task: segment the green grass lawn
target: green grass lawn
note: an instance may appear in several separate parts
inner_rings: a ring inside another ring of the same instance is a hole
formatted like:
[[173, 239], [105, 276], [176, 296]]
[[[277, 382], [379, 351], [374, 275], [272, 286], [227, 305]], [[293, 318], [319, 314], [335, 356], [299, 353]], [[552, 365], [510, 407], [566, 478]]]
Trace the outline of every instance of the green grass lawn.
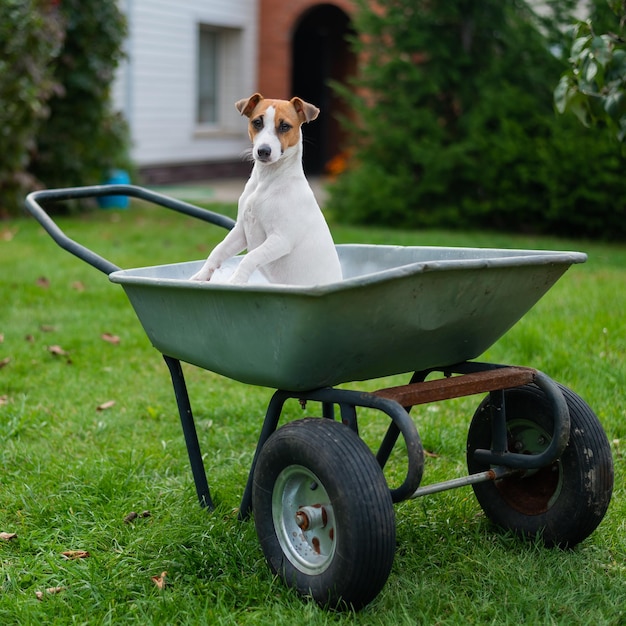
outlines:
[[[167, 368], [146, 337], [122, 290], [99, 272], [61, 250], [33, 220], [0, 222], [0, 532], [18, 535], [1, 541], [0, 624], [37, 624], [617, 624], [626, 623], [626, 498], [623, 485], [626, 439], [626, 246], [487, 233], [407, 232], [353, 228], [331, 224], [336, 241], [417, 245], [449, 245], [583, 250], [590, 256], [586, 265], [574, 266], [513, 329], [483, 355], [484, 360], [536, 367], [580, 394], [597, 413], [612, 445], [616, 474], [613, 500], [604, 521], [590, 537], [573, 550], [549, 550], [497, 530], [485, 519], [469, 487], [396, 505], [398, 549], [390, 579], [375, 601], [358, 614], [326, 612], [284, 587], [267, 569], [252, 522], [238, 522], [236, 513], [271, 390], [246, 386], [187, 365], [185, 371], [217, 511], [209, 513], [198, 506]], [[104, 211], [59, 221], [69, 234], [124, 268], [203, 258], [224, 232], [168, 211], [137, 205], [128, 211]], [[428, 455], [424, 482], [434, 482], [464, 474], [466, 429], [481, 398], [471, 397], [423, 407], [414, 413]], [[386, 428], [385, 418], [366, 411], [360, 420], [365, 441], [374, 441]], [[405, 381], [405, 377], [347, 385], [356, 389], [371, 389]], [[298, 404], [287, 406], [286, 419], [303, 416]], [[167, 571], [164, 588], [155, 583]]]

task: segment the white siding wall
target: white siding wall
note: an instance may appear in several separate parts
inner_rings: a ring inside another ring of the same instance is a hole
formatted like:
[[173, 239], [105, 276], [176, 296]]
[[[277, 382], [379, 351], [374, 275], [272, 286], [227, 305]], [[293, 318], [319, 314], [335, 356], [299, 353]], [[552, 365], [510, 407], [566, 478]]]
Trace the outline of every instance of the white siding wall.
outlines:
[[[234, 100], [252, 94], [256, 84], [257, 1], [253, 0], [120, 0], [120, 6], [127, 16], [129, 25], [127, 48], [128, 60], [120, 69], [114, 92], [116, 107], [123, 111], [131, 126], [134, 160], [140, 166], [183, 163], [198, 161], [226, 161], [240, 158], [248, 143], [245, 124], [234, 108]], [[199, 24], [229, 29], [228, 45], [229, 49], [223, 74], [225, 96], [221, 115], [225, 122], [219, 128], [203, 129], [196, 124], [197, 46]]]

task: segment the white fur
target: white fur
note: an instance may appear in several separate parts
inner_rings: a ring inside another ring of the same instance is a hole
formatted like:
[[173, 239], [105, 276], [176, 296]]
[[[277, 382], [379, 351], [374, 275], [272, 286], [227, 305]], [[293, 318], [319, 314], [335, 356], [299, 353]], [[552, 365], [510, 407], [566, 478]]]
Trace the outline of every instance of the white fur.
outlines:
[[259, 158], [257, 150], [263, 146], [271, 149], [271, 154], [267, 163], [274, 163], [281, 158], [281, 154], [282, 146], [276, 133], [275, 122], [276, 110], [274, 106], [269, 106], [264, 113], [264, 128], [255, 136], [252, 150], [254, 159]]
[[[298, 126], [299, 139], [296, 144], [283, 150], [275, 128], [275, 108], [271, 106], [264, 111], [264, 128], [254, 136], [252, 154], [255, 161], [251, 175], [239, 200], [236, 225], [211, 253], [200, 270], [192, 276], [192, 280], [203, 281], [210, 280], [218, 268], [229, 258], [248, 250], [228, 282], [235, 284], [246, 283], [256, 268], [272, 283], [295, 285], [311, 285], [335, 282], [342, 279], [341, 269], [335, 247], [328, 227], [306, 178], [302, 166], [302, 135]], [[272, 153], [259, 156], [259, 147], [269, 148]]]

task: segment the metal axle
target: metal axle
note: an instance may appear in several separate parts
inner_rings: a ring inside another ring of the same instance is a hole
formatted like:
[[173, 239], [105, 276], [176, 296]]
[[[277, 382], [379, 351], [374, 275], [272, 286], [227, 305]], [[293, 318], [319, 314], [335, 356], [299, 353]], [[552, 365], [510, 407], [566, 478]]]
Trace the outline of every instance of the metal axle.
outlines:
[[419, 497], [452, 489], [479, 483], [497, 480], [520, 474], [520, 470], [502, 467], [495, 467], [487, 471], [424, 486], [417, 489], [409, 499], [415, 499]]

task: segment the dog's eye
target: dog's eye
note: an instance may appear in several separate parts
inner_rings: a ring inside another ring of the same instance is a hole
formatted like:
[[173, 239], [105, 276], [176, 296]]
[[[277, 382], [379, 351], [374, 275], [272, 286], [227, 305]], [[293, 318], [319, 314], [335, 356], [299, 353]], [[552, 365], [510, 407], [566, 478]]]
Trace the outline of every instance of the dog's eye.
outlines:
[[263, 119], [259, 117], [260, 118], [253, 119], [251, 123], [252, 127], [256, 130], [261, 130], [263, 127]]
[[283, 133], [285, 133], [292, 129], [292, 126], [286, 122], [282, 122], [281, 121], [278, 127], [278, 132]]

